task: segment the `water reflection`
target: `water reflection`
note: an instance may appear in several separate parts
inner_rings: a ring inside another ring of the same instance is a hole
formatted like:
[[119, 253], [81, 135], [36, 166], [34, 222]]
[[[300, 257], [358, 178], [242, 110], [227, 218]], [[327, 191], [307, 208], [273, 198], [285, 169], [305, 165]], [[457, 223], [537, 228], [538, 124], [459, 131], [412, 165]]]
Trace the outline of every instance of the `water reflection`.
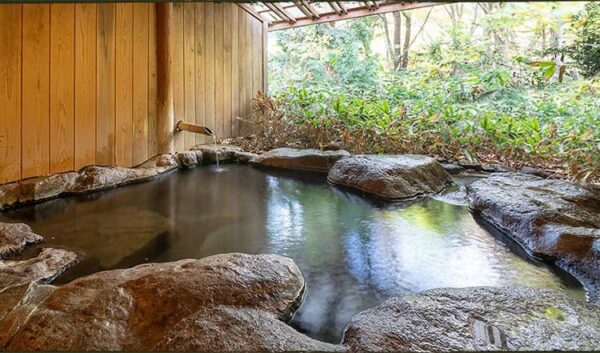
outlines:
[[[473, 219], [466, 207], [431, 199], [408, 203], [388, 204], [373, 202], [328, 185], [322, 175], [266, 172], [247, 167], [228, 165], [219, 173], [213, 168], [203, 168], [175, 174], [150, 182], [85, 196], [53, 200], [42, 204], [0, 214], [0, 220], [29, 222], [35, 231], [46, 236], [45, 246], [59, 246], [74, 249], [85, 257], [83, 263], [69, 271], [60, 280], [65, 281], [97, 271], [149, 262], [171, 261], [186, 258], [199, 258], [224, 252], [274, 253], [292, 257], [301, 269], [307, 284], [304, 302], [292, 320], [292, 325], [315, 338], [333, 342], [339, 341], [344, 327], [356, 313], [380, 303], [387, 298], [432, 288], [514, 284], [563, 290], [580, 297], [584, 295], [578, 284], [571, 279], [558, 276], [553, 269], [527, 258], [499, 234], [491, 235]], [[476, 327], [477, 332], [488, 332], [487, 328]], [[132, 242], [118, 239], [144, 239]]]
[[386, 205], [376, 207], [370, 202], [323, 184], [309, 185], [290, 178], [267, 176], [268, 194], [266, 218], [269, 251], [294, 258], [303, 271], [308, 284], [305, 301], [293, 319], [294, 325], [311, 336], [330, 341], [336, 341], [344, 327], [355, 313], [377, 304], [389, 296], [402, 295], [439, 287], [498, 286], [516, 284], [565, 290], [577, 296], [584, 295], [572, 281], [563, 281], [548, 267], [513, 253], [505, 243], [506, 239], [493, 237], [475, 221], [467, 208], [431, 199], [416, 202]]

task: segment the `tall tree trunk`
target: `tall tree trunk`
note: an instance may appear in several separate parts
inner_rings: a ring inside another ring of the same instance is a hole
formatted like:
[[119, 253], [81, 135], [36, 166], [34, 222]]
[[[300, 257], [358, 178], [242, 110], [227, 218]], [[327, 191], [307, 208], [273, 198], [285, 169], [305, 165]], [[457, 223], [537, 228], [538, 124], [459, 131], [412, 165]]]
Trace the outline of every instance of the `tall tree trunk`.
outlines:
[[402, 68], [406, 68], [408, 66], [409, 54], [409, 50], [411, 42], [411, 30], [412, 22], [411, 15], [406, 13], [407, 12], [402, 13], [405, 19], [405, 35], [404, 42], [402, 59], [401, 66]]
[[394, 63], [393, 60], [393, 53], [391, 41], [390, 36], [389, 27], [386, 15], [384, 14], [379, 15], [383, 23], [384, 32], [385, 38], [384, 37], [385, 41], [386, 52], [388, 61], [388, 67], [392, 68]]
[[401, 18], [401, 13], [397, 11], [398, 12], [393, 12], [394, 26], [394, 44], [393, 48], [394, 56], [394, 71], [397, 71], [401, 66], [402, 61], [401, 30], [402, 21]]

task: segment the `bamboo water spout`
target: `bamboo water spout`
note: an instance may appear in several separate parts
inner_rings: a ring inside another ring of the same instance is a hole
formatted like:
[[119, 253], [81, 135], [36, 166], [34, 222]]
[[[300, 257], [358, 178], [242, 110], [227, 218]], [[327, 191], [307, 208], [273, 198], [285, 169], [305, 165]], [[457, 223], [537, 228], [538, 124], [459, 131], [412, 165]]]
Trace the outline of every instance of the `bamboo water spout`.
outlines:
[[183, 121], [179, 121], [176, 126], [177, 131], [186, 131], [205, 135], [214, 137], [215, 136], [213, 132], [207, 127], [189, 123], [187, 123]]

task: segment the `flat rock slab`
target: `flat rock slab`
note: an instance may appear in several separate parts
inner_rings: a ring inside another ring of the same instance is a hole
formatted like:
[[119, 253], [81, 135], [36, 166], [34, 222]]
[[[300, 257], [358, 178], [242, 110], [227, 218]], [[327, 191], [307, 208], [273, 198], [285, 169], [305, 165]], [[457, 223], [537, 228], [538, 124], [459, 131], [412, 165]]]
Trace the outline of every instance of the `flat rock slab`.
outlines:
[[[21, 322], [10, 334], [0, 333], [0, 348], [6, 350], [123, 350], [146, 351], [156, 349], [178, 349], [177, 341], [170, 344], [169, 339], [186, 336], [196, 337], [200, 343], [203, 337], [211, 337], [231, 347], [222, 350], [253, 350], [262, 344], [247, 338], [248, 346], [240, 345], [245, 340], [241, 335], [230, 336], [230, 332], [241, 332], [232, 327], [224, 327], [220, 333], [216, 331], [220, 325], [217, 317], [206, 317], [203, 313], [218, 313], [220, 305], [230, 307], [220, 322], [239, 320], [240, 329], [252, 336], [255, 322], [257, 332], [269, 330], [280, 332], [276, 327], [269, 328], [260, 323], [268, 318], [279, 319], [288, 318], [298, 305], [304, 288], [304, 280], [298, 268], [291, 259], [275, 255], [224, 254], [197, 260], [185, 260], [169, 263], [140, 265], [129, 269], [100, 272], [74, 281], [56, 289], [42, 302], [27, 313], [26, 319], [21, 315], [9, 315], [0, 323], [0, 327], [15, 327], [14, 322]], [[203, 325], [195, 324], [202, 319], [217, 320], [211, 332], [207, 332]], [[267, 317], [253, 317], [245, 312], [248, 308], [263, 312]], [[310, 338], [297, 334], [297, 338], [306, 342], [306, 347], [312, 347]], [[274, 344], [276, 338], [268, 337], [263, 345]], [[241, 310], [238, 315], [234, 310]]]
[[478, 181], [466, 187], [471, 209], [481, 214], [485, 219], [503, 229], [527, 250], [536, 255], [553, 259], [562, 267], [573, 273], [592, 289], [592, 299], [597, 298], [600, 285], [600, 195], [598, 191], [565, 181], [545, 179], [534, 175], [511, 173], [500, 173]]
[[21, 223], [6, 223], [0, 222], [0, 259], [10, 254], [22, 251], [27, 245], [38, 243], [43, 241], [43, 237], [34, 233], [28, 225]]
[[218, 157], [219, 162], [227, 162], [233, 160], [236, 153], [244, 152], [242, 151], [244, 150], [240, 147], [232, 145], [220, 144], [215, 145], [213, 144], [200, 144], [202, 145], [197, 145], [191, 148], [191, 150], [196, 151], [202, 151], [204, 163], [211, 164], [216, 162]]
[[283, 148], [277, 148], [259, 155], [250, 161], [253, 165], [292, 170], [299, 170], [316, 172], [327, 173], [339, 159], [350, 156], [348, 152], [343, 150], [331, 151], [323, 151], [316, 149], [305, 149]]
[[49, 199], [65, 193], [83, 193], [97, 191], [148, 179], [179, 167], [179, 159], [173, 154], [162, 154], [154, 157], [134, 168], [130, 168], [115, 166], [99, 166], [95, 165], [83, 167], [79, 172], [62, 173], [27, 179], [11, 183], [0, 185], [0, 209], [26, 203]]
[[37, 257], [31, 259], [20, 261], [0, 261], [0, 290], [8, 287], [31, 283], [32, 282], [49, 282], [55, 278], [77, 262], [77, 254], [63, 249], [44, 248]]
[[[130, 265], [130, 260], [153, 256], [152, 251], [159, 247], [161, 240], [168, 236], [172, 228], [172, 222], [158, 213], [130, 206], [117, 208], [92, 214], [72, 217], [60, 217], [52, 222], [39, 224], [47, 235], [54, 235], [58, 243], [70, 244], [74, 249], [83, 249], [97, 257], [101, 269], [110, 269]], [[81, 234], [87, 234], [83, 238]]]
[[355, 352], [372, 351], [388, 352], [393, 351], [458, 351], [519, 350], [539, 351], [554, 350], [573, 350], [596, 351], [600, 345], [600, 308], [554, 291], [521, 287], [498, 288], [494, 287], [447, 289], [432, 290], [401, 298], [392, 298], [378, 306], [358, 314], [347, 327], [343, 343]]
[[163, 154], [154, 157], [134, 168], [129, 168], [117, 166], [89, 166], [81, 169], [72, 187], [65, 191], [73, 193], [82, 193], [96, 191], [145, 180], [174, 169], [178, 168], [179, 164], [176, 156], [169, 154]]
[[405, 200], [437, 193], [444, 189], [451, 180], [450, 176], [436, 160], [429, 157], [417, 155], [357, 155], [341, 159], [333, 166], [328, 175], [328, 181], [334, 184], [358, 190], [387, 200]]

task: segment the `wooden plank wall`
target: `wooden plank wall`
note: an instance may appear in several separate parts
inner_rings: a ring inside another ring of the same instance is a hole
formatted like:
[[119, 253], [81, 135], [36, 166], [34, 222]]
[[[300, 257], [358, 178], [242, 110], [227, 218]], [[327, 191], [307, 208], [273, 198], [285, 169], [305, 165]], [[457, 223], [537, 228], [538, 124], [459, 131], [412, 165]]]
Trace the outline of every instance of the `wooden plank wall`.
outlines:
[[[75, 4], [0, 4], [0, 125], [0, 184], [21, 179], [77, 169], [92, 164], [136, 165], [156, 154], [156, 76], [155, 9], [152, 3], [79, 3]], [[238, 130], [237, 116], [245, 116], [251, 110], [251, 98], [266, 86], [265, 60], [266, 28], [262, 22], [236, 4], [224, 3], [174, 3], [174, 99], [175, 119], [208, 126], [221, 138], [235, 135]], [[182, 150], [208, 141], [206, 137], [182, 132], [175, 135], [176, 150]]]

